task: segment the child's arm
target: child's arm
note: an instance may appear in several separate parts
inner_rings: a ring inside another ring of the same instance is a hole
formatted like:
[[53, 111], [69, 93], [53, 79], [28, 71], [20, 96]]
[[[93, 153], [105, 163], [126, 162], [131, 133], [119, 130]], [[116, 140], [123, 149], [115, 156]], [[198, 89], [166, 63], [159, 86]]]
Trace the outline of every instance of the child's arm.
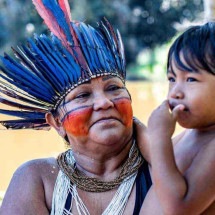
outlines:
[[134, 132], [137, 142], [139, 149], [144, 159], [150, 164], [151, 164], [150, 160], [149, 145], [147, 140], [146, 131], [147, 129], [145, 125], [135, 117], [133, 118], [134, 126]]
[[171, 138], [174, 133], [177, 115], [184, 108], [182, 105], [178, 106], [174, 109], [172, 115], [169, 111], [168, 101], [165, 101], [162, 105], [153, 112], [149, 120], [148, 127], [148, 135], [150, 147], [150, 156], [152, 168], [152, 172], [154, 188], [160, 202], [162, 208], [165, 214], [200, 214], [215, 201], [215, 159], [214, 153], [215, 149], [214, 144], [204, 152], [198, 154], [198, 155], [193, 161], [189, 169], [183, 175], [178, 169], [175, 160]]

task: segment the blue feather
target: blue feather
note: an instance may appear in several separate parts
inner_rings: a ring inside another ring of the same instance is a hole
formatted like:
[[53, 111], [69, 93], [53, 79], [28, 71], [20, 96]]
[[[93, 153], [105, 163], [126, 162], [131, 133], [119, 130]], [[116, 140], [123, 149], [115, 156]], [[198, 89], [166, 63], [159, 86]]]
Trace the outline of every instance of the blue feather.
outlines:
[[58, 23], [61, 28], [65, 34], [67, 38], [68, 41], [72, 44], [73, 44], [73, 41], [70, 30], [68, 23], [67, 24], [66, 19], [64, 13], [60, 7], [57, 1], [56, 0], [52, 1], [54, 0], [43, 0], [44, 5], [50, 10]]
[[12, 79], [27, 87], [32, 86], [34, 86], [35, 91], [42, 91], [40, 90], [46, 91], [47, 88], [43, 86], [43, 85], [39, 79], [32, 73], [16, 62], [11, 58], [8, 56], [3, 57], [5, 58], [0, 57], [0, 58], [7, 69], [8, 69], [5, 74]]
[[27, 47], [23, 46], [22, 47], [22, 48], [25, 53], [32, 62], [34, 62], [35, 67], [40, 71], [41, 75], [43, 75], [43, 76], [46, 81], [43, 83], [47, 83], [47, 84], [52, 86], [53, 89], [51, 93], [52, 94], [54, 93], [55, 95], [58, 91], [59, 93], [58, 89], [54, 83], [53, 85], [52, 79], [49, 74], [49, 69], [44, 65], [42, 60], [40, 59], [38, 55], [33, 52], [33, 50], [29, 50]]
[[[17, 81], [14, 81], [1, 74], [0, 73], [0, 77], [1, 77], [8, 82], [13, 85], [26, 92], [28, 92], [24, 95], [28, 95], [26, 94], [28, 93], [33, 96], [39, 99], [41, 99], [47, 102], [49, 102], [50, 99], [44, 95], [40, 93], [42, 92], [40, 91], [41, 92], [37, 92], [32, 89], [25, 86], [21, 83]], [[16, 71], [15, 69], [14, 71]]]
[[34, 118], [40, 119], [44, 119], [45, 117], [45, 113], [36, 112], [24, 111], [18, 111], [8, 110], [0, 109], [0, 114], [4, 114], [8, 115], [22, 118], [27, 119], [36, 119]]
[[92, 64], [93, 69], [92, 67], [91, 71], [95, 71], [95, 72], [100, 70], [101, 69], [101, 65], [100, 64], [96, 53], [97, 47], [95, 45], [94, 41], [91, 39], [92, 37], [91, 31], [89, 27], [88, 27], [83, 23], [81, 24], [80, 25], [80, 29], [82, 30], [83, 36], [85, 40], [87, 49], [88, 49], [88, 52], [90, 57], [90, 61], [88, 63]]
[[[59, 52], [57, 45], [55, 48], [53, 43], [51, 43], [50, 39], [49, 39], [45, 36], [41, 36], [42, 40], [41, 40], [44, 46], [49, 47], [50, 56], [54, 57], [53, 58], [58, 64], [61, 67], [62, 71], [63, 75], [64, 73], [65, 82], [66, 80], [65, 86], [68, 82], [72, 83], [74, 82], [73, 77], [73, 76], [70, 72], [70, 74], [67, 72], [70, 66], [69, 65], [65, 59], [65, 58], [60, 51]], [[53, 51], [54, 49], [55, 51], [55, 52]]]
[[[55, 67], [54, 67], [43, 53], [35, 44], [32, 40], [29, 40], [29, 42], [33, 51], [38, 55], [36, 59], [38, 64], [39, 63], [42, 68], [46, 70], [47, 74], [47, 78], [51, 80], [49, 81], [56, 87], [58, 92], [62, 92], [63, 88], [62, 90], [63, 80], [59, 77], [57, 76], [57, 72]], [[38, 59], [41, 58], [41, 60]]]
[[[84, 40], [83, 35], [78, 28], [74, 23], [71, 23], [72, 26], [79, 39], [80, 45], [81, 50], [82, 48], [82, 53], [83, 53], [85, 57], [87, 62], [90, 62], [90, 57], [88, 51], [87, 47], [86, 49], [86, 44]], [[87, 77], [85, 78], [90, 78], [88, 77]], [[87, 72], [86, 70], [85, 72]]]
[[44, 119], [32, 119], [28, 120], [24, 119], [22, 120], [14, 120], [0, 121], [0, 125], [1, 124], [7, 128], [8, 129], [35, 129], [37, 130], [46, 129], [46, 130], [50, 128], [50, 125], [47, 124]]
[[47, 109], [42, 109], [35, 107], [25, 105], [17, 103], [18, 102], [14, 102], [10, 100], [4, 98], [0, 96], [0, 103], [8, 105], [12, 107], [15, 107], [21, 109], [35, 111], [40, 112], [44, 112], [45, 114], [46, 110]]
[[71, 54], [63, 47], [61, 43], [57, 37], [53, 36], [53, 38], [52, 38], [54, 43], [58, 48], [61, 51], [62, 55], [65, 55], [65, 59], [67, 62], [71, 67], [70, 70], [72, 71], [68, 71], [70, 76], [70, 73], [72, 73], [73, 77], [74, 83], [77, 83], [79, 78], [81, 77], [81, 69], [80, 67], [75, 61]]
[[[29, 95], [28, 98], [22, 96], [17, 94], [17, 90], [14, 90], [16, 89], [9, 87], [11, 86], [6, 86], [6, 84], [0, 81], [1, 85], [0, 86], [0, 92], [4, 94], [5, 95], [10, 97], [21, 101], [30, 104], [43, 108], [47, 108], [47, 109], [52, 107], [53, 106], [47, 103], [35, 100], [35, 98], [34, 98]], [[3, 87], [4, 85], [6, 87]], [[2, 84], [3, 86], [1, 86]]]
[[68, 80], [67, 81], [67, 77], [62, 69], [63, 68], [59, 66], [58, 61], [58, 60], [55, 53], [56, 51], [57, 50], [53, 50], [51, 51], [47, 43], [40, 38], [38, 38], [37, 43], [38, 48], [42, 51], [49, 61], [53, 66], [55, 69], [56, 77], [57, 77], [62, 80], [62, 81], [61, 85], [65, 86]]
[[19, 58], [22, 63], [33, 72], [34, 72], [36, 76], [40, 79], [42, 85], [44, 85], [45, 82], [45, 85], [48, 91], [53, 94], [54, 93], [53, 90], [52, 86], [47, 81], [41, 73], [37, 68], [33, 62], [29, 58], [19, 46], [18, 48], [19, 51], [18, 51], [12, 48], [13, 50], [13, 51], [17, 57], [18, 58]]
[[110, 49], [115, 57], [115, 60], [117, 65], [117, 69], [120, 71], [121, 71], [120, 68], [121, 70], [120, 61], [118, 55], [117, 49], [116, 45], [117, 46], [116, 42], [112, 36], [111, 33], [112, 30], [113, 32], [113, 29], [109, 29], [108, 26], [108, 24], [106, 20], [106, 24], [107, 24], [106, 26], [102, 21], [101, 24], [101, 29], [106, 37], [106, 38], [108, 42], [108, 46], [109, 44]]

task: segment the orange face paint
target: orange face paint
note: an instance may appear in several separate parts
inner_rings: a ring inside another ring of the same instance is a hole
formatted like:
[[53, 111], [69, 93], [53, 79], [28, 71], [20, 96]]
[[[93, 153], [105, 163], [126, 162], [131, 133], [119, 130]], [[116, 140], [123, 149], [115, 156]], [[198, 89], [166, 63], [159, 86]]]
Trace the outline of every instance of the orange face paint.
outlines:
[[92, 107], [87, 107], [87, 108], [76, 110], [67, 115], [64, 121], [63, 120], [63, 125], [65, 129], [67, 132], [72, 134], [75, 136], [86, 136], [88, 133], [88, 123], [93, 110]]
[[[88, 107], [82, 108], [81, 109], [75, 110], [68, 114], [63, 121], [63, 125], [65, 129], [68, 133], [70, 133], [75, 136], [87, 136], [89, 127], [88, 124], [89, 121], [93, 110], [92, 106]], [[130, 99], [125, 98], [121, 98], [119, 99], [115, 99], [113, 102], [117, 110], [121, 117], [122, 123], [127, 127], [131, 127], [132, 125], [133, 119], [132, 121], [133, 114]]]
[[121, 98], [116, 100], [115, 99], [114, 103], [116, 107], [116, 108], [120, 114], [121, 115], [123, 124], [127, 127], [131, 127], [133, 122], [133, 112], [131, 104], [131, 100], [126, 98]]

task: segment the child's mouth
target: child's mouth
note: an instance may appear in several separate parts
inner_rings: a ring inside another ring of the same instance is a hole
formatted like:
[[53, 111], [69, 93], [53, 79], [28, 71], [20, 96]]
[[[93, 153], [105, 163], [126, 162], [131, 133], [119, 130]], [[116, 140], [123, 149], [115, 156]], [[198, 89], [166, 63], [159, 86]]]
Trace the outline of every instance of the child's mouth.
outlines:
[[[169, 104], [170, 110], [173, 111], [173, 109], [177, 106], [181, 104], [179, 104]], [[184, 109], [180, 111], [186, 112], [190, 111], [189, 110], [184, 104]]]

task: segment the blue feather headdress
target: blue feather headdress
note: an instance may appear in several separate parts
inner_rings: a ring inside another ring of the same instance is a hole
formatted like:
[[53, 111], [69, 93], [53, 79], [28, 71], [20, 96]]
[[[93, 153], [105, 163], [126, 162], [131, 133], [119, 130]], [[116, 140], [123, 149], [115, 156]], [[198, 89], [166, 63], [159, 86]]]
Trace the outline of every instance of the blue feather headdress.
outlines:
[[124, 81], [126, 76], [124, 50], [121, 38], [118, 30], [116, 33], [110, 23], [105, 19], [101, 21], [96, 29], [82, 22], [75, 22], [70, 19], [70, 8], [67, 0], [32, 0], [38, 12], [52, 33], [51, 38], [45, 35], [35, 36], [33, 40], [29, 38], [27, 46], [18, 47], [17, 50], [13, 49], [14, 53], [18, 60], [15, 60], [6, 54], [0, 58], [2, 63], [0, 67], [0, 102], [14, 108], [10, 110], [0, 109], [0, 114], [10, 115], [19, 118], [14, 120], [0, 121], [2, 125], [9, 129], [19, 129], [28, 128], [39, 129], [50, 128], [45, 119], [45, 114], [50, 111], [56, 110], [60, 103], [70, 91], [79, 85], [93, 78], [106, 75], [110, 75], [117, 76]]

